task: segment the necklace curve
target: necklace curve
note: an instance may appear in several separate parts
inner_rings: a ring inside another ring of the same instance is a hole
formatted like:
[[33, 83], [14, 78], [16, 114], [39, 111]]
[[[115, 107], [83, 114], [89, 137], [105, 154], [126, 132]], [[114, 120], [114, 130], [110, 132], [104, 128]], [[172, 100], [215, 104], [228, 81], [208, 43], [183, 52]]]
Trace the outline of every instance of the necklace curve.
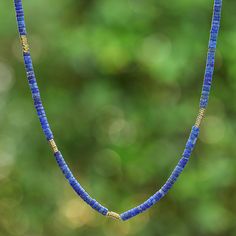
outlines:
[[121, 214], [109, 210], [94, 199], [89, 195], [75, 178], [54, 141], [54, 137], [49, 125], [46, 114], [42, 102], [33, 67], [33, 63], [31, 58], [29, 44], [28, 44], [25, 21], [24, 16], [24, 12], [22, 4], [22, 0], [14, 0], [17, 24], [21, 42], [26, 73], [34, 104], [41, 126], [47, 140], [53, 151], [53, 153], [58, 165], [69, 183], [76, 193], [89, 205], [95, 210], [105, 216], [118, 220], [126, 221], [145, 211], [161, 200], [169, 191], [177, 180], [180, 175], [183, 171], [190, 158], [192, 152], [195, 146], [199, 134], [200, 128], [208, 103], [211, 87], [214, 69], [215, 55], [221, 16], [222, 4], [222, 0], [214, 0], [214, 5], [208, 49], [205, 72], [201, 95], [200, 99], [199, 110], [195, 123], [192, 128], [183, 153], [177, 165], [164, 185], [153, 195], [141, 204]]

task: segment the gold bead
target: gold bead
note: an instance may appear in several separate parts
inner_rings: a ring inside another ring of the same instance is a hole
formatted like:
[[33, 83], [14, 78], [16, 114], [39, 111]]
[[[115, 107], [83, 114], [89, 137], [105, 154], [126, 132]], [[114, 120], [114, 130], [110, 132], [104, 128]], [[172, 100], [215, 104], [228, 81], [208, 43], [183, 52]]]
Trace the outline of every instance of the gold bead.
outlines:
[[121, 218], [119, 214], [111, 211], [109, 211], [106, 216], [115, 220], [121, 220]]
[[21, 35], [20, 37], [23, 51], [24, 53], [28, 53], [29, 51], [29, 46], [28, 42], [27, 37], [26, 35]]
[[49, 140], [49, 143], [54, 153], [55, 153], [59, 151], [55, 142], [54, 139], [50, 139], [52, 140]]
[[205, 114], [206, 109], [204, 108], [200, 108], [199, 113], [196, 120], [195, 126], [199, 128], [201, 124]]

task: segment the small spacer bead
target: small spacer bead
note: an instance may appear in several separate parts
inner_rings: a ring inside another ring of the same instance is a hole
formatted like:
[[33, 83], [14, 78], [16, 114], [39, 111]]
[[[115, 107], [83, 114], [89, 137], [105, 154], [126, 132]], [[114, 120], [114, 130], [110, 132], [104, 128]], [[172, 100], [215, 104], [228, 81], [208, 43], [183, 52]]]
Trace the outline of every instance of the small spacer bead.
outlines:
[[50, 139], [52, 140], [49, 140], [49, 143], [54, 153], [57, 153], [59, 151], [55, 142], [54, 139]]
[[109, 211], [106, 216], [115, 220], [121, 220], [121, 218], [119, 214], [111, 211]]
[[201, 124], [205, 114], [206, 109], [204, 108], [200, 108], [199, 113], [196, 120], [195, 126], [199, 128]]
[[20, 36], [23, 52], [25, 53], [29, 53], [29, 46], [28, 42], [27, 37], [26, 35], [22, 35]]

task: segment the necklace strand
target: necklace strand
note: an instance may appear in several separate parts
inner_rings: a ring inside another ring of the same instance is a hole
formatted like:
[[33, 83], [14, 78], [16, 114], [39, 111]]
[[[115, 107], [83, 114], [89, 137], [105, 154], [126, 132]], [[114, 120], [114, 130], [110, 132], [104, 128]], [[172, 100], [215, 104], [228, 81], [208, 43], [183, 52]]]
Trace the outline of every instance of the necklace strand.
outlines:
[[147, 210], [165, 196], [172, 187], [184, 169], [189, 160], [197, 140], [199, 134], [201, 122], [202, 122], [208, 103], [214, 70], [215, 54], [220, 23], [222, 4], [222, 0], [214, 0], [214, 5], [210, 36], [208, 47], [207, 59], [205, 73], [200, 101], [199, 112], [196, 122], [192, 128], [183, 153], [182, 156], [177, 165], [164, 185], [152, 196], [140, 205], [121, 214], [110, 211], [90, 196], [83, 188], [73, 175], [63, 157], [57, 146], [52, 132], [50, 128], [42, 102], [34, 71], [27, 37], [23, 6], [22, 5], [22, 0], [14, 0], [17, 23], [22, 46], [24, 62], [28, 81], [30, 87], [35, 108], [43, 131], [52, 149], [58, 165], [69, 183], [77, 194], [88, 204], [94, 209], [103, 215], [111, 218], [125, 221]]

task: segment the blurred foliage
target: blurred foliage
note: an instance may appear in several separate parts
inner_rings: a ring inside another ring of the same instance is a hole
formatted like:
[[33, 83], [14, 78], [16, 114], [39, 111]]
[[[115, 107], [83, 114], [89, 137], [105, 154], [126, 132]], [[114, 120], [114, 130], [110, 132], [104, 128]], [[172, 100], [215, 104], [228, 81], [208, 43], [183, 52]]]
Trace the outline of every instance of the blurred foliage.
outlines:
[[[29, 36], [35, 68], [45, 107], [58, 144], [75, 175], [90, 194], [110, 209], [121, 212], [140, 203], [153, 193], [163, 184], [180, 157], [197, 112], [205, 63], [213, 0], [200, 0], [196, 1], [184, 0], [127, 0], [123, 1], [109, 0], [34, 0], [24, 1]], [[236, 3], [232, 0], [224, 1], [222, 26], [217, 53], [216, 69], [208, 112], [201, 131], [200, 139], [193, 154], [190, 164], [167, 197], [149, 211], [128, 222], [122, 223], [113, 222], [97, 214], [79, 199], [67, 183], [58, 169], [41, 131], [32, 103], [24, 72], [13, 9], [13, 1], [0, 1], [0, 115], [0, 236], [7, 236], [76, 236], [98, 236], [153, 235], [180, 236], [194, 235], [203, 236], [236, 235], [236, 148], [235, 144], [236, 120], [236, 36], [235, 19]]]

